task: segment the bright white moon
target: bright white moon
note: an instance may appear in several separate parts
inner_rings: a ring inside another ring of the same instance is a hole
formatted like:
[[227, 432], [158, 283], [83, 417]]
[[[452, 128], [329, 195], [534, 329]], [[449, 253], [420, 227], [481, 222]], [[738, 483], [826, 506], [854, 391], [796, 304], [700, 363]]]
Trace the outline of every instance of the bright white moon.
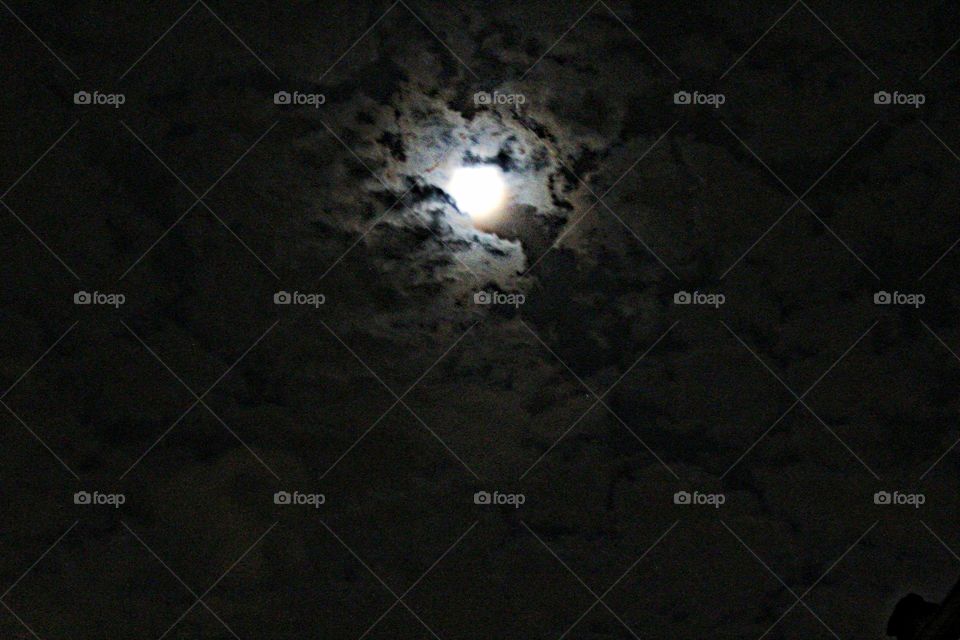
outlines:
[[477, 222], [489, 221], [504, 205], [507, 195], [506, 182], [502, 172], [498, 167], [488, 166], [467, 167], [456, 169], [446, 189], [456, 203], [458, 209], [468, 215]]

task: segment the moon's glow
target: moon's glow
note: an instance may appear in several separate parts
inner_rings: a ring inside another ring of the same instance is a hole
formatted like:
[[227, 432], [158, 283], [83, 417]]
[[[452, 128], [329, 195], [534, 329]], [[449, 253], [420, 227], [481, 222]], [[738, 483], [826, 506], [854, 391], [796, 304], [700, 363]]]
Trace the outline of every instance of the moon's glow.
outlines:
[[507, 188], [503, 173], [498, 167], [486, 166], [463, 167], [455, 170], [447, 187], [447, 191], [455, 201], [458, 209], [469, 216], [477, 223], [489, 222], [503, 207], [507, 198]]

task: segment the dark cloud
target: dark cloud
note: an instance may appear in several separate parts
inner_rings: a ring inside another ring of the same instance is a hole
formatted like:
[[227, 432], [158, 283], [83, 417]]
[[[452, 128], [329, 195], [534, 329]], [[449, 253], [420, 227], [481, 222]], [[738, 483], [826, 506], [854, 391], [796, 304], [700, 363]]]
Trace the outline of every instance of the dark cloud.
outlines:
[[[911, 591], [939, 603], [955, 581], [957, 360], [957, 160], [954, 9], [935, 3], [895, 6], [796, 3], [792, 8], [734, 2], [677, 5], [612, 1], [593, 4], [529, 2], [213, 3], [178, 6], [11, 3], [3, 23], [2, 228], [3, 449], [5, 602], [20, 618], [0, 616], [1, 637], [160, 637], [210, 584], [214, 587], [166, 637], [297, 637], [398, 637], [619, 637], [881, 637], [899, 599]], [[512, 196], [500, 218], [475, 226], [447, 189], [457, 167], [498, 166]], [[285, 508], [271, 498], [281, 490], [325, 494], [323, 507]], [[122, 509], [73, 504], [82, 490], [126, 495]], [[120, 309], [72, 303], [79, 290], [126, 295]], [[873, 103], [877, 90], [925, 94], [922, 108]], [[78, 90], [124, 95], [122, 108], [73, 104]], [[476, 491], [525, 495], [521, 508], [473, 504]], [[878, 291], [925, 294], [921, 308], [873, 303]], [[874, 504], [881, 491], [924, 495], [923, 508]], [[677, 491], [723, 496], [723, 507], [674, 504]], [[723, 295], [720, 307], [675, 304], [677, 292]], [[324, 296], [322, 305], [274, 304], [277, 292]], [[676, 104], [676, 92], [723, 97], [722, 106]], [[313, 96], [315, 104], [276, 104], [276, 92]]]

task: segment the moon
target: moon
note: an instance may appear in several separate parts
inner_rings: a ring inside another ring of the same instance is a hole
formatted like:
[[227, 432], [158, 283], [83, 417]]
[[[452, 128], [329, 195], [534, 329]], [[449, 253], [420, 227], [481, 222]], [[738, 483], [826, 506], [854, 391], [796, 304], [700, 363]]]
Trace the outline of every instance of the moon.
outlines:
[[485, 166], [462, 167], [455, 170], [446, 189], [455, 202], [458, 209], [469, 216], [475, 224], [491, 223], [502, 211], [508, 196], [508, 190], [502, 170], [494, 166]]

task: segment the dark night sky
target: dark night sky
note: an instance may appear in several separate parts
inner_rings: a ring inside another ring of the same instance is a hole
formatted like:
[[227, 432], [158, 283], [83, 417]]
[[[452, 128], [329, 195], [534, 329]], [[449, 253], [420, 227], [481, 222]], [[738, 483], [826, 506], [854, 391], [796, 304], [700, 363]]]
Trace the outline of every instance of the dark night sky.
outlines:
[[[960, 285], [960, 235], [959, 6], [949, 2], [513, 2], [89, 2], [52, 2], [0, 1], [0, 203], [0, 488], [0, 639], [345, 639], [882, 638], [895, 604], [911, 591], [939, 604], [960, 577], [960, 394]], [[511, 195], [496, 221], [475, 226], [448, 192], [452, 171], [465, 166], [499, 167]], [[318, 306], [275, 304], [277, 292], [324, 296]], [[277, 92], [324, 96], [319, 106], [276, 104]], [[679, 292], [721, 295], [722, 305], [676, 304]], [[476, 504], [478, 491], [522, 497], [523, 505]], [[323, 505], [277, 503], [277, 492], [323, 497]], [[522, 104], [477, 104], [477, 92], [521, 98]], [[123, 105], [83, 104], [76, 93], [122, 97]], [[877, 505], [877, 491], [924, 503]], [[924, 104], [877, 104], [877, 91]], [[75, 493], [87, 493], [124, 504], [81, 504]], [[682, 491], [722, 505], [676, 503]], [[723, 104], [682, 104], [678, 91]], [[75, 303], [77, 292], [101, 293], [93, 305]], [[876, 304], [878, 291], [902, 294], [890, 304]]]

